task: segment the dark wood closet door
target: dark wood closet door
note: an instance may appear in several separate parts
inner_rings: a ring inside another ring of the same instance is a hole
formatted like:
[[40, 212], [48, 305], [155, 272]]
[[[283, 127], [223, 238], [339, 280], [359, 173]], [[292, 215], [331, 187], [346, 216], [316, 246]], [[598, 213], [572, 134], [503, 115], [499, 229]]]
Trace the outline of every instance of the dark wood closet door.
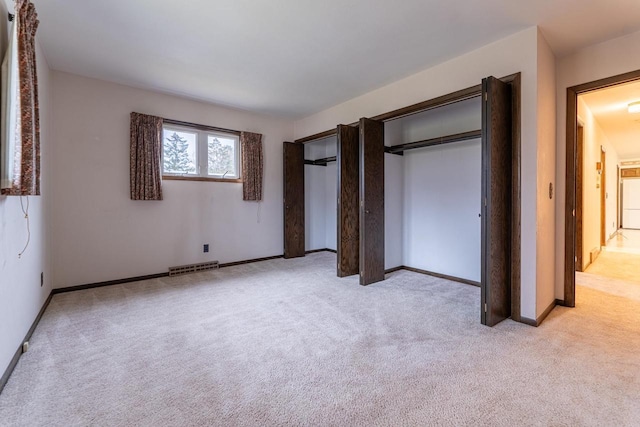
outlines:
[[385, 271], [384, 220], [384, 123], [363, 118], [359, 121], [360, 137], [359, 143], [360, 167], [360, 285], [366, 285], [384, 280]]
[[337, 229], [337, 274], [339, 278], [359, 273], [359, 160], [359, 132], [357, 127], [339, 125], [337, 131], [337, 192], [338, 196]]
[[482, 324], [492, 326], [509, 317], [511, 313], [511, 267], [510, 262], [511, 226], [510, 222], [511, 214], [512, 122], [511, 89], [509, 85], [493, 77], [489, 77], [482, 81], [483, 96], [482, 117], [482, 232], [481, 314]]
[[285, 142], [283, 150], [284, 156], [283, 160], [284, 186], [284, 258], [300, 257], [305, 256], [305, 208], [304, 181], [304, 144]]

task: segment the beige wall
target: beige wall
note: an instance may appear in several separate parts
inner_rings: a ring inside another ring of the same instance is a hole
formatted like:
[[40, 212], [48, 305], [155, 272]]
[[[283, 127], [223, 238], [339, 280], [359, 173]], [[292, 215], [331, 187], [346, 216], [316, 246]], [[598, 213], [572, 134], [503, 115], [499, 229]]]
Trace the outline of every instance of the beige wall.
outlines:
[[[537, 169], [537, 250], [536, 265], [537, 275], [536, 302], [536, 318], [540, 316], [555, 300], [554, 272], [555, 250], [553, 237], [555, 228], [555, 195], [556, 180], [555, 173], [556, 153], [555, 149], [556, 111], [555, 99], [556, 87], [555, 71], [556, 63], [555, 57], [543, 35], [538, 30], [537, 39], [538, 92], [537, 97], [537, 136], [538, 146]], [[549, 187], [550, 183], [554, 189], [553, 199], [549, 197]]]
[[556, 169], [557, 183], [555, 245], [556, 298], [564, 299], [564, 248], [565, 216], [566, 130], [566, 88], [632, 71], [640, 70], [640, 55], [634, 54], [640, 44], [640, 31], [588, 47], [557, 61], [557, 124]]
[[[48, 231], [49, 202], [51, 201], [51, 117], [51, 92], [50, 71], [45, 57], [38, 44], [37, 55], [39, 90], [41, 134], [41, 196], [29, 196], [30, 244], [20, 259], [17, 254], [23, 250], [28, 237], [27, 226], [21, 207], [20, 198], [0, 196], [0, 377], [4, 373], [16, 351], [21, 345], [24, 338], [51, 291]], [[7, 12], [4, 2], [0, 2], [0, 59], [3, 58], [7, 45], [8, 22], [6, 18]], [[44, 272], [44, 286], [40, 285], [40, 274]], [[27, 197], [23, 200], [26, 206]]]
[[617, 215], [616, 198], [618, 154], [612, 144], [593, 115], [586, 103], [579, 96], [578, 101], [578, 120], [584, 126], [583, 179], [582, 185], [583, 197], [583, 270], [587, 267], [590, 261], [590, 251], [600, 248], [601, 226], [601, 190], [602, 176], [597, 172], [596, 164], [601, 161], [601, 153], [603, 149], [606, 153], [606, 175], [605, 184], [608, 197], [606, 204], [606, 230], [607, 240], [617, 229]]
[[[521, 224], [522, 238], [522, 315], [534, 320], [538, 312], [536, 302], [538, 281], [537, 276], [539, 268], [552, 269], [550, 265], [537, 265], [537, 244], [542, 241], [553, 240], [553, 233], [537, 235], [538, 141], [538, 31], [535, 26], [526, 30], [376, 90], [295, 122], [295, 137], [302, 137], [335, 127], [339, 123], [351, 123], [362, 117], [369, 117], [479, 84], [482, 78], [492, 75], [498, 77], [518, 72], [522, 73], [522, 216]], [[543, 66], [545, 74], [552, 74]], [[544, 144], [553, 144], [553, 138]]]
[[[165, 272], [171, 266], [214, 260], [226, 262], [283, 254], [282, 167], [282, 142], [292, 138], [292, 122], [288, 121], [60, 72], [53, 72], [54, 135], [52, 223], [54, 248], [53, 265], [54, 287], [63, 287]], [[129, 115], [133, 111], [201, 124], [262, 133], [264, 146], [264, 200], [260, 204], [242, 201], [242, 185], [237, 183], [178, 181], [163, 181], [164, 201], [131, 201], [129, 190]], [[202, 249], [204, 243], [210, 244], [210, 252], [205, 254]]]

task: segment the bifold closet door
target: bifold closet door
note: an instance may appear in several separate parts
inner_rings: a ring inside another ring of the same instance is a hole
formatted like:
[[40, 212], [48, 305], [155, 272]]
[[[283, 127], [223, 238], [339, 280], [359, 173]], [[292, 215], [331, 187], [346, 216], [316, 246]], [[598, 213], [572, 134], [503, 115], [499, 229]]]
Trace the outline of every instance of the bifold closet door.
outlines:
[[511, 86], [493, 77], [489, 77], [482, 81], [482, 211], [481, 232], [482, 238], [481, 265], [481, 320], [484, 325], [492, 326], [509, 317], [511, 313], [511, 233], [512, 129], [512, 113]]
[[360, 285], [366, 285], [384, 280], [385, 270], [385, 256], [384, 235], [385, 230], [384, 217], [384, 126], [383, 122], [362, 118], [359, 123], [360, 189], [360, 246], [359, 250], [360, 258]]
[[343, 277], [358, 274], [359, 270], [359, 176], [359, 133], [357, 127], [339, 125], [337, 129], [337, 192], [338, 196], [337, 205], [337, 277]]
[[285, 142], [283, 149], [284, 212], [284, 258], [302, 257], [305, 256], [305, 220], [304, 167], [304, 144]]

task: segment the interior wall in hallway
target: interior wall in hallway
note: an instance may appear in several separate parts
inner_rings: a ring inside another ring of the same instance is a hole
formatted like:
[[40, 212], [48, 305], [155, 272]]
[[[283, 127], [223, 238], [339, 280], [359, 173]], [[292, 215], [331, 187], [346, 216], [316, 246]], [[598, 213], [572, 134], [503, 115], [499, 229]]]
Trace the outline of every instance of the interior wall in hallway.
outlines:
[[590, 253], [600, 247], [601, 231], [601, 191], [602, 177], [597, 170], [596, 166], [601, 160], [601, 152], [603, 146], [606, 153], [605, 181], [608, 197], [605, 204], [606, 232], [607, 238], [617, 231], [616, 181], [618, 158], [617, 153], [586, 103], [579, 96], [578, 101], [578, 117], [584, 128], [584, 137], [583, 178], [582, 182], [583, 198], [583, 271], [590, 262]]

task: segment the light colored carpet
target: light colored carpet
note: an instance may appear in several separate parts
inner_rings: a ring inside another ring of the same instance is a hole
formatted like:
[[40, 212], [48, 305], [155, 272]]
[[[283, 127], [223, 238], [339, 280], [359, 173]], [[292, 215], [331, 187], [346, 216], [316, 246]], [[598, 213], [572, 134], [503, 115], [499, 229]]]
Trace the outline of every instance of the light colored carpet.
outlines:
[[182, 277], [160, 279], [56, 295], [31, 340], [31, 349], [23, 356], [0, 398], [0, 425], [106, 425], [113, 426], [218, 425], [222, 426], [317, 425], [335, 426], [470, 425], [515, 426], [640, 425], [640, 301], [585, 287], [578, 288], [578, 306], [574, 309], [556, 308], [541, 327], [534, 328], [507, 320], [493, 329], [479, 325], [479, 288], [403, 271], [392, 273], [386, 281], [367, 287], [358, 286], [357, 277], [336, 279], [333, 253], [316, 253], [300, 259], [268, 261]]
[[628, 253], [615, 251], [603, 250], [593, 263], [584, 272], [592, 274], [635, 283], [636, 285], [640, 285], [640, 254]]

